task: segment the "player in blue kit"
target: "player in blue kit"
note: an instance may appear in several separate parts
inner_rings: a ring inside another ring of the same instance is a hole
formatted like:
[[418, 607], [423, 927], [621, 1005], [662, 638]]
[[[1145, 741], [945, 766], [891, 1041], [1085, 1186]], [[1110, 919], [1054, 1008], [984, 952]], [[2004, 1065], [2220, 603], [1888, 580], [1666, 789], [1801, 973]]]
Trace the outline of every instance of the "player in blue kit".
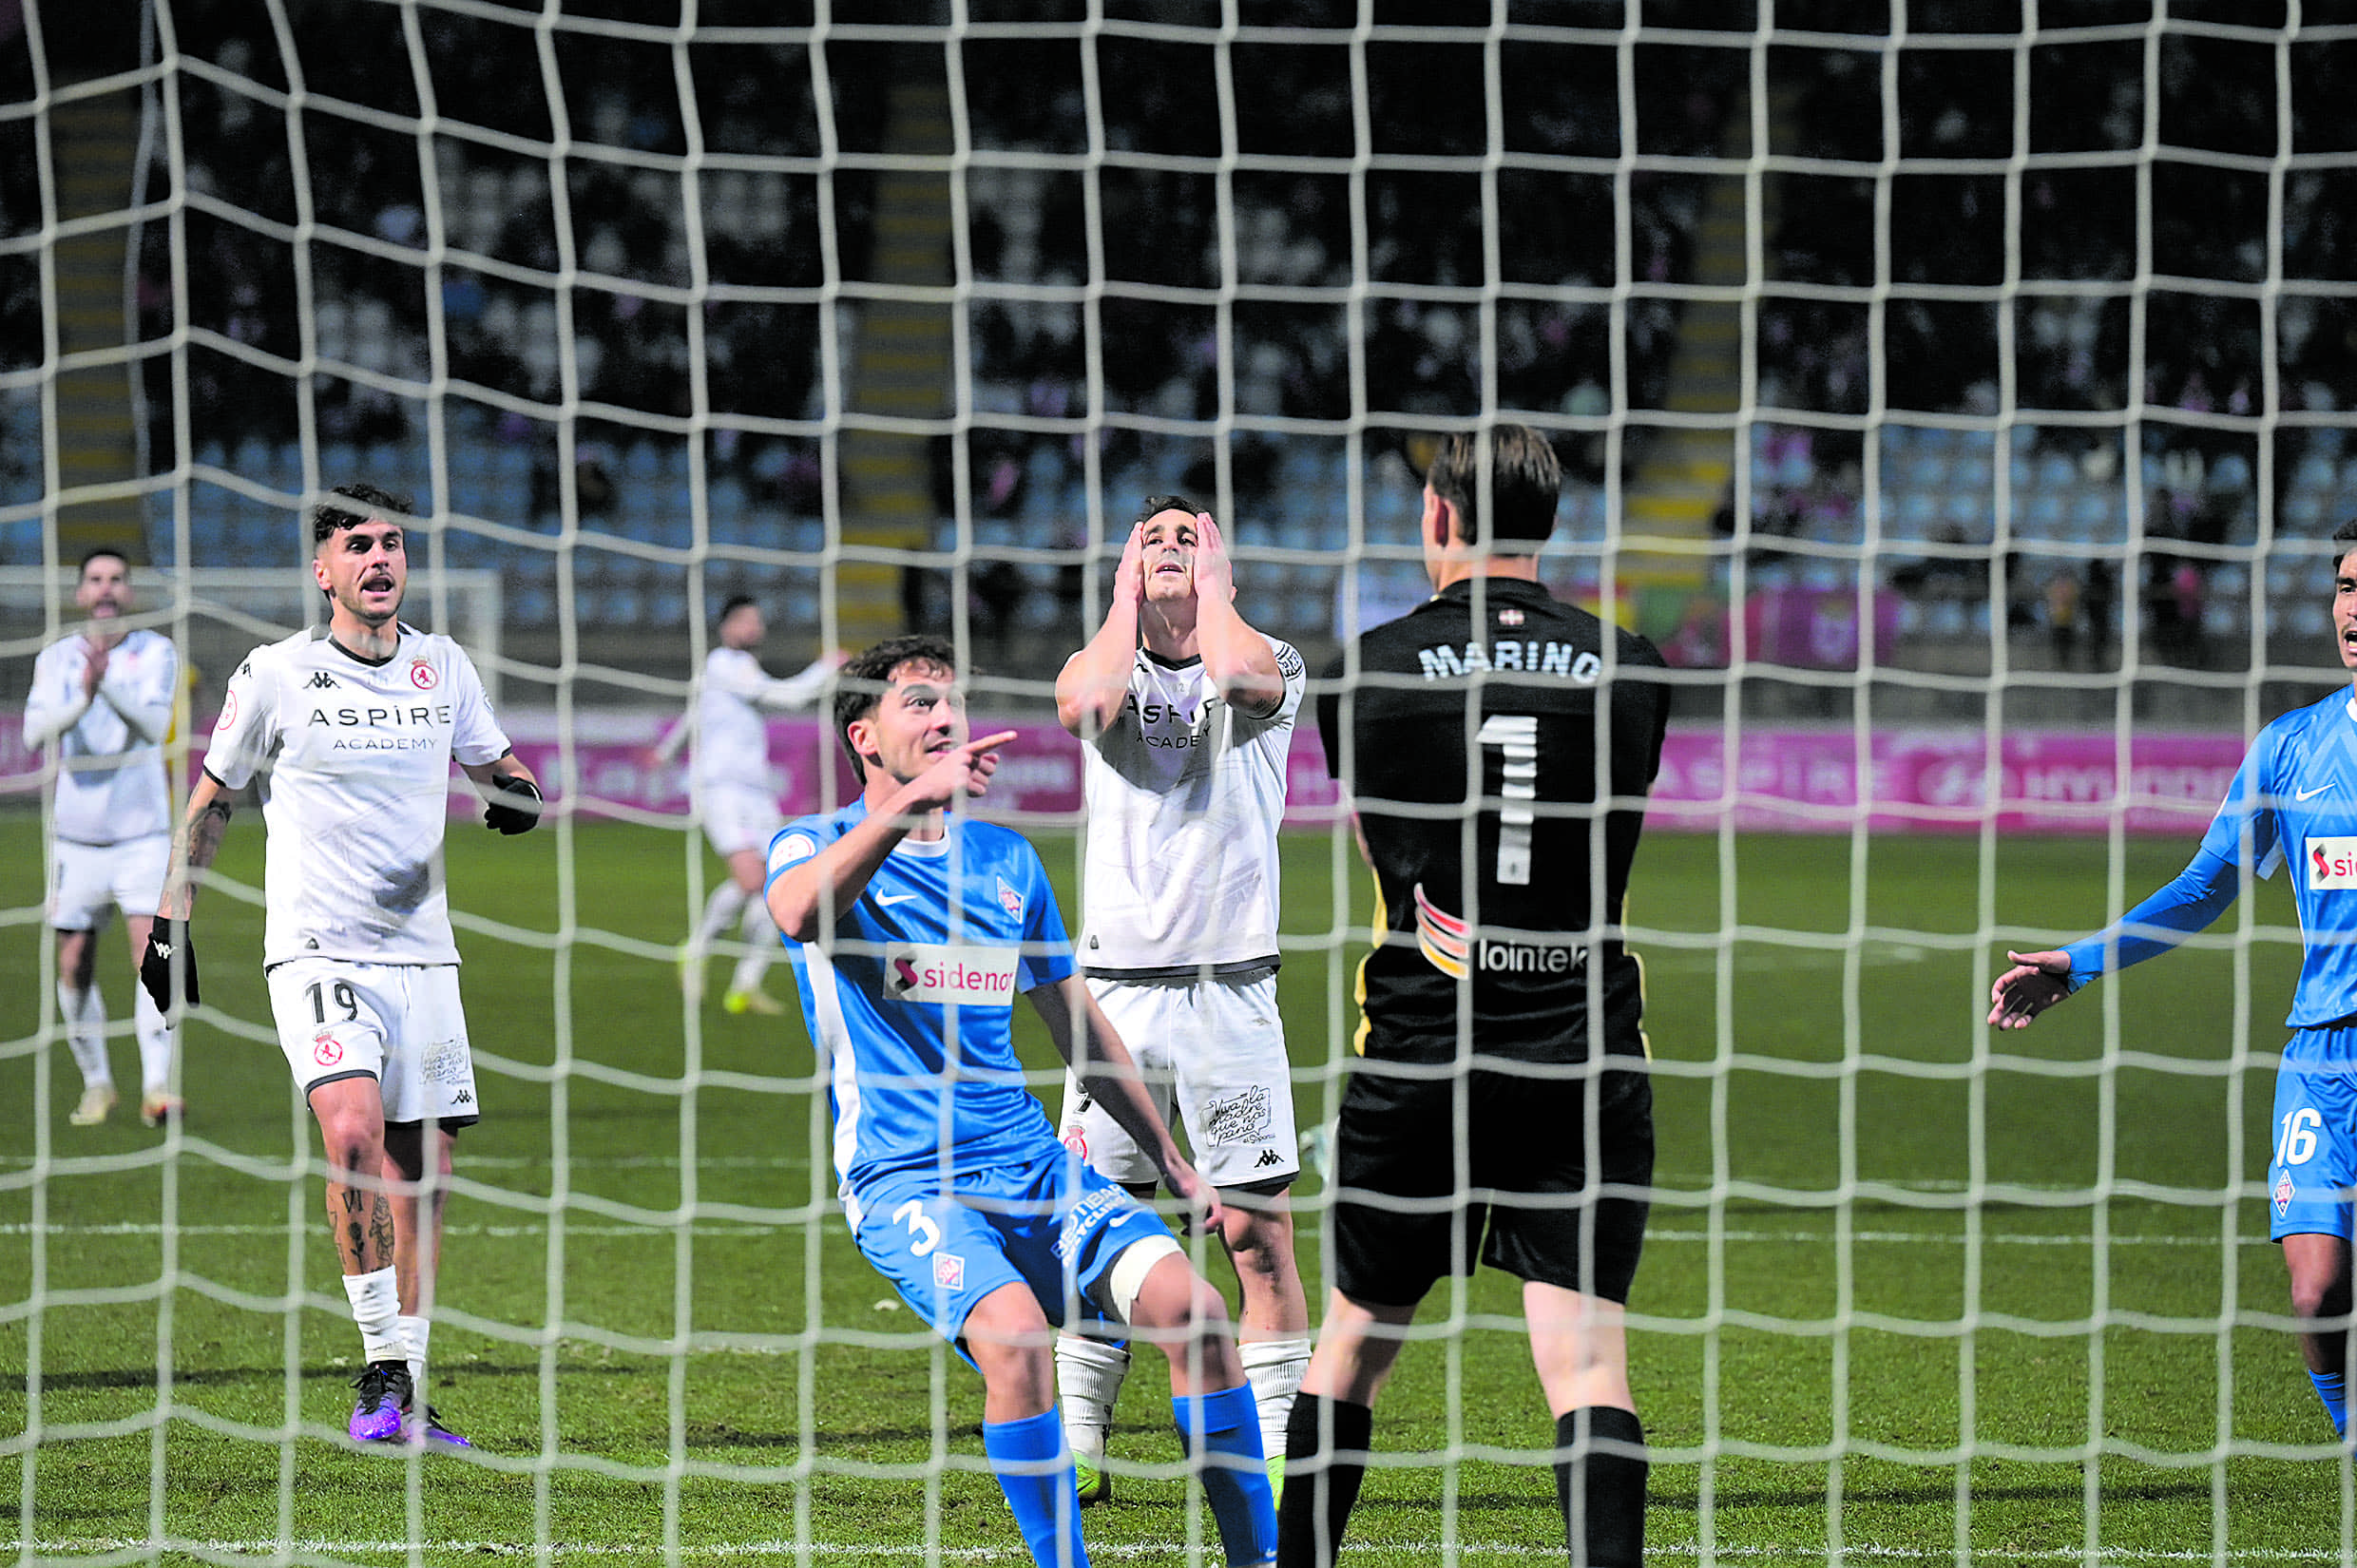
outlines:
[[[2015, 966], [1995, 981], [1989, 1023], [2018, 1029], [2099, 975], [2159, 954], [2213, 922], [2240, 892], [2246, 873], [2268, 877], [2288, 864], [2295, 867], [2292, 889], [2304, 936], [2304, 961], [2287, 1024], [2294, 1031], [2283, 1052], [2274, 1102], [2275, 1141], [2268, 1178], [2271, 1238], [2282, 1244], [2304, 1361], [2337, 1434], [2347, 1436], [2347, 1317], [2351, 1308], [2352, 1189], [2357, 1189], [2357, 691], [2341, 691], [2269, 723], [2253, 741], [2196, 853], [2184, 870], [2109, 928], [2057, 950], [2007, 954]], [[2357, 519], [2338, 527], [2332, 621], [2343, 665], [2357, 672]]]
[[1065, 930], [1038, 855], [1020, 834], [964, 815], [962, 802], [983, 795], [1009, 732], [969, 740], [952, 645], [933, 637], [898, 637], [864, 651], [839, 670], [835, 727], [864, 783], [860, 799], [831, 814], [798, 818], [770, 843], [766, 901], [788, 945], [810, 1033], [830, 1068], [839, 1189], [859, 1250], [984, 1377], [984, 1444], [1035, 1560], [1044, 1568], [1083, 1568], [1073, 1461], [1054, 1406], [1053, 1328], [1084, 1317], [1107, 1319], [1165, 1349], [1180, 1440], [1203, 1460], [1202, 1479], [1229, 1564], [1273, 1561], [1276, 1526], [1255, 1413], [1220, 1296], [1198, 1277], [1159, 1216], [1064, 1149], [1028, 1088], [1011, 1040], [1011, 1005], [1019, 994], [1037, 1007], [1062, 1057], [1153, 1159], [1170, 1189], [1216, 1232], [1219, 1198], [1179, 1153], [1146, 1095], [1128, 1052], [1076, 973]]

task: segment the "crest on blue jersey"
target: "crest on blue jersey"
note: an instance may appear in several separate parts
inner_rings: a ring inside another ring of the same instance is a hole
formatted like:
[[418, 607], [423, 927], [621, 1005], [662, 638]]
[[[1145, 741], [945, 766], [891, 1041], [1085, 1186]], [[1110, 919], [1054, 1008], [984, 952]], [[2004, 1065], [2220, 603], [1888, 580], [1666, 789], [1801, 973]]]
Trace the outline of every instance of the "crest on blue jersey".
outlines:
[[1020, 922], [1023, 917], [1025, 903], [1023, 895], [1002, 876], [996, 879], [996, 890], [999, 903], [1006, 911], [1010, 918]]

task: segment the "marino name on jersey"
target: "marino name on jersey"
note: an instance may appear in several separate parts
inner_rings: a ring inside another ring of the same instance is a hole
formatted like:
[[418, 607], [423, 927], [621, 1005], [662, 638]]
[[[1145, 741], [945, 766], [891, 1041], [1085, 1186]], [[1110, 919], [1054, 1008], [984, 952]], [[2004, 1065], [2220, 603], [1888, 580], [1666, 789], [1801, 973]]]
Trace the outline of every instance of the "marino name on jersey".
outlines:
[[[1667, 726], [1668, 692], [1653, 644], [1551, 597], [1538, 583], [1496, 576], [1454, 582], [1410, 614], [1362, 634], [1353, 656], [1336, 660], [1316, 709], [1329, 771], [1345, 784], [1375, 871], [1377, 945], [1361, 966], [1362, 1053], [1397, 1060], [1444, 1061], [1470, 1054], [1540, 1061], [1583, 1060], [1593, 1050], [1641, 1052], [1641, 970], [1619, 940], [1622, 902]], [[1460, 1035], [1460, 996], [1470, 988], [1470, 1032]], [[1603, 1017], [1591, 1020], [1590, 997], [1600, 986]]]

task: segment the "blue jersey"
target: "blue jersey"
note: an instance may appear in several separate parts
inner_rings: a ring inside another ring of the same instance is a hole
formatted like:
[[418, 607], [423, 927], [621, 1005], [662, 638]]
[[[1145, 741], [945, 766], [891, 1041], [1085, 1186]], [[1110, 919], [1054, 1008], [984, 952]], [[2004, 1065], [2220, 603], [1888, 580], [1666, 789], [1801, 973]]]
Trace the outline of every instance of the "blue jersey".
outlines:
[[[1027, 841], [1008, 829], [950, 814], [941, 841], [901, 840], [828, 937], [805, 945], [787, 939], [810, 1032], [828, 1066], [834, 1119], [834, 1162], [847, 1193], [893, 1171], [923, 1170], [954, 1176], [1030, 1159], [1056, 1140], [1044, 1111], [1026, 1086], [1011, 1039], [1011, 1008], [1018, 995], [1073, 973], [1068, 939], [1039, 856]], [[768, 853], [768, 883], [841, 837], [868, 815], [864, 802], [855, 802], [830, 815], [800, 817], [774, 836]]]
[[[2305, 959], [2287, 1023], [2299, 1029], [2357, 1017], [2357, 698], [2343, 690], [2267, 724], [2252, 743], [2195, 855], [2184, 871], [2108, 930], [2067, 947], [2075, 983], [2167, 950], [2183, 935], [2206, 927], [2238, 894], [2245, 870], [2268, 877], [2289, 863], [2294, 870], [2292, 889], [2303, 932]], [[2106, 947], [2117, 942], [2117, 965], [2107, 965]]]

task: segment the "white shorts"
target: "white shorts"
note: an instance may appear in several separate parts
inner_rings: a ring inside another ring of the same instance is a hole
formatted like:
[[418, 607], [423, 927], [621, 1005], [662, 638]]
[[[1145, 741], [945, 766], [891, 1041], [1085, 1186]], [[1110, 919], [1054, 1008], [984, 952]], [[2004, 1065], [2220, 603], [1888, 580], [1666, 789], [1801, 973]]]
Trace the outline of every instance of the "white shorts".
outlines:
[[[1148, 982], [1088, 980], [1089, 989], [1138, 1063], [1149, 1096], [1165, 1121], [1183, 1129], [1193, 1161], [1206, 1180], [1222, 1190], [1285, 1182], [1299, 1170], [1291, 1075], [1273, 972], [1243, 980]], [[1100, 1173], [1123, 1185], [1152, 1184], [1160, 1175], [1152, 1161], [1102, 1106], [1081, 1093], [1074, 1075], [1067, 1071], [1060, 1137]]]
[[437, 1119], [447, 1126], [471, 1125], [480, 1112], [455, 965], [379, 965], [323, 958], [300, 958], [271, 966], [266, 976], [280, 1045], [296, 1080], [307, 1095], [325, 1083], [355, 1077], [376, 1078], [387, 1123]]
[[715, 851], [724, 857], [747, 851], [765, 854], [770, 840], [785, 822], [774, 795], [765, 788], [733, 786], [708, 786], [701, 790], [699, 802], [705, 832]]
[[169, 834], [153, 834], [103, 847], [59, 839], [52, 843], [49, 925], [60, 931], [86, 931], [105, 926], [110, 908], [119, 908], [127, 915], [153, 917], [169, 864]]

